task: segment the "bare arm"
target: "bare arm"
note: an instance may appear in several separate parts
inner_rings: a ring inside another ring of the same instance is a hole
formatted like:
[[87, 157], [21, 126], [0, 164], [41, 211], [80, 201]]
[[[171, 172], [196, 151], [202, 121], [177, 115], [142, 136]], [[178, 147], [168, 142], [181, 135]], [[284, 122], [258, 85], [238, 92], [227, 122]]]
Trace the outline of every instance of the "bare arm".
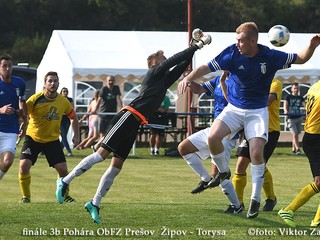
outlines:
[[204, 88], [199, 84], [195, 82], [191, 82], [186, 85], [190, 88], [193, 93], [200, 94], [206, 92], [205, 88]]
[[228, 101], [227, 90], [227, 86], [225, 82], [226, 79], [228, 75], [228, 71], [223, 71], [221, 76], [220, 77], [220, 83], [223, 94], [226, 100]]
[[320, 42], [320, 34], [316, 35], [310, 40], [310, 41], [309, 45], [304, 49], [297, 54], [298, 55], [296, 61], [293, 63], [296, 64], [303, 64], [307, 62], [310, 59], [314, 52], [317, 47], [319, 46]]
[[101, 97], [99, 97], [97, 101], [97, 102], [96, 106], [92, 109], [92, 113], [97, 113], [98, 112], [101, 101]]
[[188, 86], [188, 84], [201, 77], [211, 72], [210, 68], [206, 65], [201, 65], [201, 66], [195, 69], [180, 82], [179, 81], [178, 88], [178, 92], [181, 94], [183, 94], [186, 90]]
[[286, 99], [284, 102], [284, 114], [288, 114], [288, 109], [289, 105], [288, 107], [288, 102]]
[[118, 95], [117, 97], [117, 101], [119, 109], [121, 109], [123, 106], [123, 104], [121, 96]]
[[79, 143], [79, 124], [78, 117], [75, 113], [71, 120], [71, 125], [74, 133], [72, 141], [73, 141], [74, 146], [77, 146]]
[[270, 92], [272, 93], [269, 93], [268, 99], [267, 106], [270, 106], [277, 98], [277, 94], [274, 92]]

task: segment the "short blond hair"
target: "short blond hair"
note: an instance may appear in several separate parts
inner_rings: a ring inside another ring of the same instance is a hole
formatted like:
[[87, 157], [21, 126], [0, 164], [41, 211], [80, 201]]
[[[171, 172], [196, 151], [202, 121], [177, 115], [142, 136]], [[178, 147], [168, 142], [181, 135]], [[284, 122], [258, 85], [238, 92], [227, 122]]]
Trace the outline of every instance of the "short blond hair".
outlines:
[[258, 39], [258, 35], [259, 31], [257, 25], [253, 22], [246, 22], [237, 27], [236, 32], [238, 34], [244, 32], [246, 33], [247, 37], [252, 38]]

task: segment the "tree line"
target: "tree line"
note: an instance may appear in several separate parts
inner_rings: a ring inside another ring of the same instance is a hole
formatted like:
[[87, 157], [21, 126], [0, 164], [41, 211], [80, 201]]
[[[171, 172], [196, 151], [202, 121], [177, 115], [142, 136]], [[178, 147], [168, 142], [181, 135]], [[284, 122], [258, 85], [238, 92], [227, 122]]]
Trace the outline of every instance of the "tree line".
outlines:
[[[12, 55], [16, 62], [27, 62], [36, 67], [40, 62], [47, 46], [53, 30], [107, 30], [142, 31], [188, 31], [188, 0], [81, 0], [0, 0], [0, 12], [2, 19], [0, 23], [1, 30], [0, 47], [0, 53], [8, 53]], [[208, 0], [192, 0], [192, 26], [213, 32], [233, 32], [240, 23], [247, 21], [257, 22], [260, 32], [267, 32], [270, 27], [277, 24], [286, 25], [291, 32], [308, 33], [317, 33], [320, 25], [320, 0], [315, 0]]]

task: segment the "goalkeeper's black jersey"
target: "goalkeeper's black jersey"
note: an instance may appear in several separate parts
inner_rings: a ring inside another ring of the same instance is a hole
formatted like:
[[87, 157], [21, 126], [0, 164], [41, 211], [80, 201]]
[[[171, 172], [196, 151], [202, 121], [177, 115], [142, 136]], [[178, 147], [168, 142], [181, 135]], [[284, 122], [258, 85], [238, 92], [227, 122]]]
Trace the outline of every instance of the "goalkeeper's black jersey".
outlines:
[[[185, 50], [178, 53], [158, 64], [150, 68], [142, 82], [139, 94], [129, 105], [138, 111], [142, 114], [147, 118], [159, 108], [165, 96], [167, 90], [182, 74], [186, 69], [191, 62], [193, 56], [198, 47], [192, 46]], [[172, 69], [170, 68], [175, 67]]]

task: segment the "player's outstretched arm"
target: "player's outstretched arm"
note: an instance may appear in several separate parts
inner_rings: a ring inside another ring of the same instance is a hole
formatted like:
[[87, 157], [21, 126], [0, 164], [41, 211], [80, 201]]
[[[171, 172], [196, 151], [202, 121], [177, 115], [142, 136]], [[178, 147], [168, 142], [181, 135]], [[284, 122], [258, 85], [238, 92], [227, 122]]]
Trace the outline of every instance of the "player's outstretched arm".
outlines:
[[318, 34], [313, 37], [312, 37], [308, 46], [300, 52], [297, 54], [297, 58], [295, 62], [293, 63], [298, 64], [303, 64], [309, 60], [312, 56], [316, 48], [319, 46], [320, 42], [320, 34]]
[[203, 76], [211, 72], [210, 67], [209, 69], [208, 65], [201, 65], [201, 66], [195, 69], [181, 81], [178, 85], [178, 90], [179, 94], [183, 94], [186, 90], [189, 84], [195, 80], [202, 77]]

